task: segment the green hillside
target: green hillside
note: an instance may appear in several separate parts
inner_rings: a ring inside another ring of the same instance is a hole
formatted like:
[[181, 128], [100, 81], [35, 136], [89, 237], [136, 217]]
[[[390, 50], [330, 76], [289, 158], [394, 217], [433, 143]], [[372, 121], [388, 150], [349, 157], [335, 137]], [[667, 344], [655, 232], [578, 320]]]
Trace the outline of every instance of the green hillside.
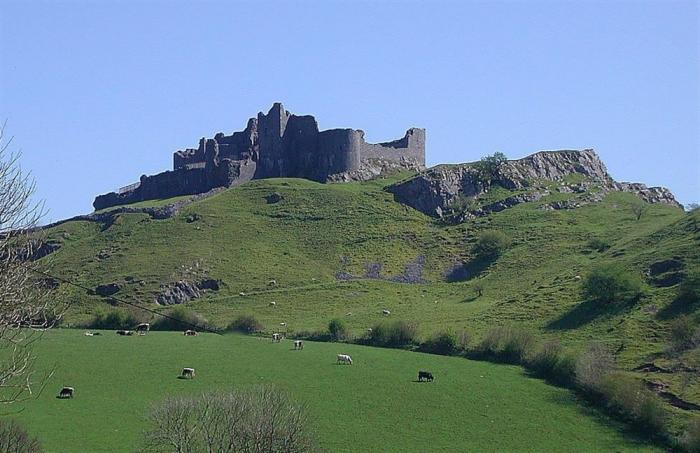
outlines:
[[[154, 309], [165, 310], [154, 302], [162, 286], [186, 279], [210, 278], [220, 280], [222, 287], [186, 304], [220, 328], [240, 314], [254, 314], [270, 332], [286, 321], [289, 331], [323, 330], [331, 318], [342, 317], [356, 336], [383, 319], [382, 309], [391, 310], [391, 318], [415, 321], [423, 338], [439, 330], [467, 328], [477, 338], [494, 325], [517, 324], [534, 330], [542, 337], [558, 337], [571, 348], [580, 348], [590, 340], [603, 341], [616, 352], [618, 365], [627, 371], [644, 362], [679, 363], [691, 368], [700, 366], [698, 354], [690, 353], [672, 360], [661, 356], [668, 343], [670, 322], [682, 312], [698, 318], [698, 307], [677, 307], [677, 279], [700, 267], [700, 213], [687, 214], [674, 206], [650, 204], [638, 221], [631, 208], [639, 199], [631, 193], [612, 192], [599, 202], [568, 210], [543, 210], [543, 204], [583, 196], [553, 192], [539, 201], [526, 203], [455, 225], [446, 224], [394, 201], [384, 187], [408, 175], [362, 183], [322, 184], [292, 178], [254, 181], [188, 205], [172, 218], [157, 221], [145, 213], [117, 214], [112, 222], [70, 221], [47, 230], [48, 239], [62, 243], [59, 250], [41, 260], [57, 275], [90, 288], [116, 282], [122, 287], [116, 296]], [[599, 307], [582, 300], [580, 279], [597, 263], [614, 261], [643, 278], [643, 297], [634, 304]], [[112, 308], [108, 299], [62, 284], [54, 294], [72, 304], [65, 322], [70, 326], [88, 321], [96, 311]], [[474, 262], [470, 250], [481, 231], [501, 230], [511, 238], [511, 245], [499, 259], [485, 267]], [[687, 400], [700, 403], [700, 384], [697, 379], [680, 389], [679, 375], [650, 376], [666, 381]], [[681, 266], [656, 276], [649, 273], [650, 266], [668, 260]], [[512, 194], [499, 188], [477, 202], [486, 204]], [[408, 266], [414, 279], [421, 264], [423, 284], [402, 283]], [[268, 204], [267, 197], [277, 192], [283, 200]], [[483, 287], [483, 295], [477, 296], [476, 285]], [[449, 276], [462, 276], [451, 283]], [[604, 246], [593, 247], [593, 239]]]
[[[294, 351], [289, 340], [275, 345], [267, 339], [235, 335], [186, 337], [179, 333], [153, 332], [144, 337], [120, 337], [111, 332], [88, 338], [80, 331], [63, 329], [47, 333], [39, 344], [40, 369], [55, 368], [55, 373], [45, 391], [36, 399], [23, 403], [17, 417], [40, 439], [47, 451], [132, 452], [141, 450], [146, 415], [151, 404], [171, 395], [194, 394], [215, 389], [239, 388], [262, 383], [280, 386], [308, 405], [311, 421], [322, 449], [335, 452], [378, 451], [658, 451], [618, 431], [618, 424], [579, 405], [570, 393], [525, 376], [519, 368], [395, 350], [308, 342], [303, 351]], [[62, 385], [72, 385], [76, 392], [74, 400], [56, 399], [56, 393]], [[430, 369], [436, 376], [434, 383], [415, 383], [417, 370]], [[353, 356], [353, 366], [335, 365], [338, 349]], [[196, 368], [195, 380], [176, 379], [183, 366]]]

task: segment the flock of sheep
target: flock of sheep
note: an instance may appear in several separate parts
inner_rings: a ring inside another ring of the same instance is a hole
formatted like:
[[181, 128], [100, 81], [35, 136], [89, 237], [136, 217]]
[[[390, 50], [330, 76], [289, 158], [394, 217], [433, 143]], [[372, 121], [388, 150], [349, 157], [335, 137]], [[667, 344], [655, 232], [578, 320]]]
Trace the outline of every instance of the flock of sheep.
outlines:
[[[150, 330], [150, 323], [141, 323], [132, 330], [117, 330], [116, 334], [121, 336], [146, 335]], [[63, 386], [59, 392], [57, 398], [73, 398], [75, 391], [73, 387], [67, 386]], [[353, 365], [353, 361], [351, 356], [347, 354], [337, 354], [336, 359], [337, 364]], [[193, 379], [195, 376], [195, 369], [190, 367], [184, 367], [179, 377], [183, 379]], [[421, 370], [418, 373], [418, 382], [425, 381], [432, 382], [434, 378], [431, 372]], [[271, 339], [273, 343], [279, 343], [285, 337], [280, 333], [273, 333]], [[304, 350], [304, 340], [294, 340], [294, 350]], [[198, 332], [189, 328], [182, 333], [186, 336], [197, 336]], [[100, 332], [91, 332], [87, 331], [84, 336], [93, 336], [100, 335]], [[385, 309], [381, 313], [386, 316], [390, 315], [390, 311]], [[286, 323], [280, 323], [281, 326], [286, 327]], [[270, 304], [275, 306], [275, 301]]]

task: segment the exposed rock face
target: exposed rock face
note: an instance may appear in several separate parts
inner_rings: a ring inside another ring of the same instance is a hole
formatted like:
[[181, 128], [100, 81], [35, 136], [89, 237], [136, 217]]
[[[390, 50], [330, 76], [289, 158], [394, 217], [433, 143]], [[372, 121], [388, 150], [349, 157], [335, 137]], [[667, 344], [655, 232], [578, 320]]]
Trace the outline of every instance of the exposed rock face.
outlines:
[[209, 139], [201, 138], [198, 148], [177, 151], [173, 157], [173, 170], [150, 176], [141, 176], [140, 181], [114, 192], [98, 196], [93, 204], [96, 210], [145, 200], [202, 193], [217, 187], [230, 187], [255, 179], [278, 177], [300, 177], [321, 182], [366, 179], [396, 168], [423, 169], [425, 164], [425, 129], [410, 128], [402, 139], [378, 144], [365, 143], [363, 130], [337, 129], [320, 131], [314, 116], [299, 116], [291, 114], [279, 103], [275, 103], [267, 114], [259, 113], [256, 118], [249, 119], [245, 130], [228, 135], [220, 133]]
[[218, 291], [221, 283], [217, 280], [211, 279], [205, 279], [197, 283], [184, 280], [181, 280], [172, 284], [162, 287], [162, 291], [156, 297], [156, 303], [160, 305], [170, 305], [181, 304], [200, 297], [204, 291], [209, 290]]
[[121, 286], [117, 283], [108, 283], [110, 284], [105, 284], [97, 286], [94, 291], [98, 295], [105, 297], [111, 296], [115, 294], [121, 290]]
[[[543, 151], [518, 160], [508, 161], [501, 166], [497, 178], [490, 183], [512, 190], [530, 189], [540, 181], [561, 181], [569, 175], [580, 175], [586, 179], [582, 183], [568, 184], [562, 183], [558, 190], [567, 193], [587, 193], [594, 185], [598, 190], [581, 202], [554, 202], [544, 207], [548, 209], [573, 209], [589, 202], [598, 201], [609, 191], [622, 191], [634, 193], [649, 203], [666, 203], [682, 207], [667, 189], [658, 187], [649, 188], [642, 184], [634, 183], [615, 182], [609, 175], [604, 164], [593, 150], [565, 151]], [[459, 198], [475, 198], [485, 193], [491, 187], [483, 183], [474, 164], [459, 164], [457, 165], [439, 165], [422, 172], [414, 177], [390, 186], [387, 190], [394, 194], [395, 199], [433, 217], [441, 217], [452, 208]], [[524, 194], [516, 195], [487, 206], [465, 213], [470, 216], [477, 216], [499, 211], [523, 202], [538, 200], [542, 197], [548, 195], [548, 191], [538, 189]]]

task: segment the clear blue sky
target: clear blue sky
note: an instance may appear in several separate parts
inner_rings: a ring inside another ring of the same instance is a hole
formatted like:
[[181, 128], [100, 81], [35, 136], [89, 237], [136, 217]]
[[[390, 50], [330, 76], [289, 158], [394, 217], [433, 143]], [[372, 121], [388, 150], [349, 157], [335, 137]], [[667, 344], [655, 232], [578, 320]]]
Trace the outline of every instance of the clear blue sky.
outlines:
[[471, 161], [498, 150], [515, 159], [542, 149], [596, 148], [615, 179], [669, 187], [683, 203], [700, 201], [700, 98], [698, 2], [692, 1], [408, 2], [297, 2], [55, 1], [49, 2], [0, 0], [0, 118], [8, 118], [8, 129], [24, 152], [23, 164], [37, 179], [38, 193], [50, 210], [47, 221], [91, 211], [93, 197], [138, 180], [139, 176], [170, 169], [174, 150], [195, 146], [200, 137], [243, 129], [247, 119], [279, 100], [293, 113], [316, 115], [322, 128], [351, 127], [365, 130], [369, 141], [399, 138], [410, 125], [428, 128], [428, 164]]

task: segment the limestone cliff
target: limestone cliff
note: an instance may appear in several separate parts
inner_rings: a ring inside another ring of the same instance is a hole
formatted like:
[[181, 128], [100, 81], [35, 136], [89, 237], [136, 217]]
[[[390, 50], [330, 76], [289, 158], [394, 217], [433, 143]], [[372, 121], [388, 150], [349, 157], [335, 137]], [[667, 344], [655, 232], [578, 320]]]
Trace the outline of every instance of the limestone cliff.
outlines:
[[[479, 215], [502, 210], [526, 201], [536, 201], [549, 194], [548, 183], [559, 182], [557, 191], [587, 193], [586, 200], [574, 204], [554, 203], [546, 208], [563, 209], [577, 207], [587, 202], [600, 200], [605, 193], [612, 191], [622, 191], [635, 193], [642, 199], [651, 203], [666, 203], [681, 207], [667, 188], [650, 187], [637, 183], [616, 182], [610, 177], [604, 164], [592, 149], [578, 151], [574, 150], [546, 151], [539, 152], [518, 160], [507, 161], [499, 167], [497, 175], [492, 181], [485, 184], [474, 163], [435, 166], [409, 179], [390, 186], [387, 190], [394, 194], [396, 200], [412, 207], [430, 216], [439, 217], [454, 208], [455, 204], [465, 199], [474, 199], [486, 193], [494, 184], [515, 191], [527, 190], [489, 205], [473, 210], [470, 215]], [[574, 183], [566, 182], [567, 177], [577, 174], [582, 181]]]

